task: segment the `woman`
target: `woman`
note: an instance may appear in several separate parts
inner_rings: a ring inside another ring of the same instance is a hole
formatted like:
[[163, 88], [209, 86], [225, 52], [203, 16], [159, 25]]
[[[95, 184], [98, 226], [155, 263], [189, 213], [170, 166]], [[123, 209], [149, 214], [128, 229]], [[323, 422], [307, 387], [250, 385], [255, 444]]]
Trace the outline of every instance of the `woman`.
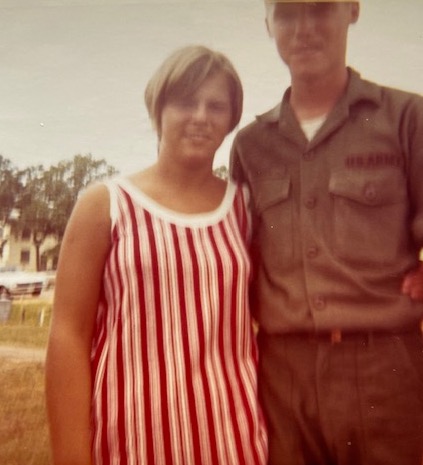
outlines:
[[266, 437], [256, 390], [256, 350], [247, 301], [250, 263], [244, 243], [251, 233], [245, 189], [214, 177], [212, 166], [215, 153], [227, 134], [238, 124], [242, 109], [242, 88], [236, 72], [225, 56], [201, 46], [189, 46], [176, 52], [166, 60], [146, 86], [145, 101], [159, 138], [158, 160], [154, 165], [129, 177], [116, 179], [90, 187], [76, 205], [65, 234], [58, 267], [53, 317], [47, 357], [47, 400], [54, 464], [219, 465], [264, 464], [266, 460]]

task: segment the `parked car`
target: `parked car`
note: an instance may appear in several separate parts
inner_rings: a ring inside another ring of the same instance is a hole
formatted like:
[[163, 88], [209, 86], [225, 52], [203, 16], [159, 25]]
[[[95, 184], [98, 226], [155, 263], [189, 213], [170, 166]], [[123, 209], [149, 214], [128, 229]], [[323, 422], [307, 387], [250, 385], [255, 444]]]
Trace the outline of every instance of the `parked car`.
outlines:
[[40, 295], [43, 290], [47, 288], [50, 282], [50, 278], [46, 273], [40, 272], [29, 272], [16, 270], [12, 271], [9, 269], [0, 269], [0, 297], [5, 295], [7, 297], [11, 298], [24, 295], [29, 295], [36, 296]]

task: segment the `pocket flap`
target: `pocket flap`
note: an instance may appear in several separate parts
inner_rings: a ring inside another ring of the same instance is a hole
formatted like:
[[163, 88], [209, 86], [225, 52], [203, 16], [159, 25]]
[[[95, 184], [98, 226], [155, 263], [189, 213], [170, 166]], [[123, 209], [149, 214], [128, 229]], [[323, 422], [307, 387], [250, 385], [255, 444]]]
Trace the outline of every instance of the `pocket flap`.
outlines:
[[347, 198], [365, 205], [374, 206], [394, 204], [403, 201], [405, 194], [401, 173], [388, 173], [372, 172], [371, 174], [365, 173], [357, 173], [353, 175], [346, 172], [338, 172], [332, 174], [329, 183], [329, 192], [334, 195]]
[[284, 201], [289, 197], [291, 183], [289, 177], [286, 176], [283, 178], [276, 179], [272, 178], [264, 178], [256, 181], [257, 192], [256, 195], [256, 206], [259, 212], [260, 212], [274, 205]]

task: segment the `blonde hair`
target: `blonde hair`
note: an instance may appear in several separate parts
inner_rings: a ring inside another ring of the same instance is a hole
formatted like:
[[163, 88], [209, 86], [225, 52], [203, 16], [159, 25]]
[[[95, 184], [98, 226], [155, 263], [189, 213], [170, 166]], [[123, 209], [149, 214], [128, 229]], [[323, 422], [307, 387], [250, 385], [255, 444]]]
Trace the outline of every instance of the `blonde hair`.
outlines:
[[182, 99], [191, 95], [209, 78], [218, 73], [222, 73], [226, 76], [230, 93], [231, 119], [230, 132], [237, 126], [241, 118], [243, 102], [243, 91], [240, 79], [234, 67], [228, 58], [220, 52], [214, 51], [204, 46], [192, 45], [176, 50], [166, 59], [150, 79], [146, 87], [144, 97], [149, 116], [159, 136], [161, 132], [161, 117], [163, 109], [169, 99], [178, 98]]

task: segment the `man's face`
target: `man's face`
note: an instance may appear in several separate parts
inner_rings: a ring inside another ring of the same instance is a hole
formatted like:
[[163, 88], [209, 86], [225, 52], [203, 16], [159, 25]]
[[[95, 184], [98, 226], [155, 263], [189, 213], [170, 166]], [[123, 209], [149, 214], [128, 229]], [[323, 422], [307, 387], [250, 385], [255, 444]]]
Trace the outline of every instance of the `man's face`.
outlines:
[[279, 54], [290, 70], [292, 78], [313, 79], [330, 73], [345, 67], [345, 60], [348, 29], [350, 24], [354, 23], [358, 19], [359, 9], [358, 3], [343, 3], [331, 2], [323, 3], [278, 3], [273, 6], [269, 6], [269, 13], [266, 20], [269, 33], [275, 40]]

